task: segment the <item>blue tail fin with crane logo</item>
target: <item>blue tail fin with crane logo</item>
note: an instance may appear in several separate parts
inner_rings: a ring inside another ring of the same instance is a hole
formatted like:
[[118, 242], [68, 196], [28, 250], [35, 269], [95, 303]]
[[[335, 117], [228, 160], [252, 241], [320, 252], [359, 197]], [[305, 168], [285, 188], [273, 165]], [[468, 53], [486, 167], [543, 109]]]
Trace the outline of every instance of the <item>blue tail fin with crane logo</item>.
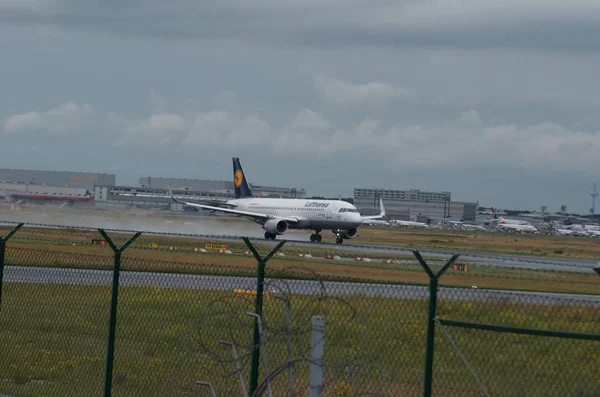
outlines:
[[251, 190], [249, 186], [245, 175], [242, 168], [239, 158], [235, 157], [233, 159], [234, 185], [235, 199], [244, 198], [249, 198], [254, 197]]

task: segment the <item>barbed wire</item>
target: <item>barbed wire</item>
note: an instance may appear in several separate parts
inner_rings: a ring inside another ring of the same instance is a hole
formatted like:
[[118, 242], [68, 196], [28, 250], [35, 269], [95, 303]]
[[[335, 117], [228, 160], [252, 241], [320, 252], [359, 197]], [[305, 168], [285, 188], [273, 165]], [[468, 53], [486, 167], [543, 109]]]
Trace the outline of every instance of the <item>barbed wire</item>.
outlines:
[[[270, 279], [265, 281], [264, 288], [262, 326], [263, 336], [267, 341], [266, 346], [259, 346], [274, 365], [267, 375], [263, 373], [261, 383], [254, 396], [263, 395], [266, 391], [266, 382], [284, 375], [291, 364], [310, 363], [310, 336], [312, 332], [311, 320], [313, 315], [322, 315], [326, 311], [325, 304], [335, 308], [335, 324], [330, 323], [330, 327], [342, 327], [346, 324], [352, 323], [359, 324], [363, 330], [360, 340], [353, 339], [353, 343], [362, 346], [369, 346], [368, 315], [353, 303], [351, 299], [330, 294], [317, 272], [299, 265], [285, 269], [296, 272], [301, 271], [311, 275], [311, 281], [316, 281], [319, 287], [317, 292], [312, 288], [306, 295], [298, 296], [297, 292], [293, 293], [289, 283], [304, 281], [295, 280]], [[254, 319], [246, 314], [254, 311], [255, 295], [242, 295], [214, 298], [197, 314], [196, 327], [188, 330], [182, 344], [184, 350], [188, 354], [200, 357], [217, 365], [219, 369], [217, 378], [225, 377], [231, 381], [239, 377], [239, 368], [248, 369], [255, 346], [252, 343], [252, 333], [254, 329]], [[368, 352], [358, 349], [343, 360], [325, 361], [322, 366], [324, 388], [331, 388], [346, 381], [350, 383], [357, 383], [362, 373], [374, 372], [375, 366], [379, 358]], [[371, 388], [365, 390], [353, 389], [352, 396], [385, 396]], [[226, 334], [215, 337], [211, 331], [216, 323], [229, 324]], [[294, 314], [292, 324], [285, 324], [285, 310], [289, 310]], [[293, 352], [291, 358], [282, 345], [291, 341], [293, 346], [288, 346]], [[177, 383], [178, 390], [193, 390], [193, 386]], [[289, 307], [283, 304], [275, 305], [277, 299], [290, 302]], [[390, 376], [384, 384], [393, 385], [394, 377]], [[232, 353], [231, 346], [237, 350], [237, 358]], [[235, 387], [225, 387], [230, 394]], [[385, 387], [380, 378], [378, 388]], [[324, 339], [328, 339], [326, 330]], [[307, 383], [303, 380], [299, 383]]]

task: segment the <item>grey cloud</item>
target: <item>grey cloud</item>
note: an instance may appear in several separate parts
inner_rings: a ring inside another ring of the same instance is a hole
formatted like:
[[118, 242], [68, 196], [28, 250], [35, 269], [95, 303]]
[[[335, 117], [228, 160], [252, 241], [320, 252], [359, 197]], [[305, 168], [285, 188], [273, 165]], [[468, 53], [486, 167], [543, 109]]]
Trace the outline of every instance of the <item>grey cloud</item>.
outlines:
[[308, 157], [325, 157], [335, 155], [350, 155], [358, 151], [373, 158], [382, 158], [394, 167], [422, 167], [459, 165], [466, 166], [518, 166], [528, 169], [542, 168], [570, 170], [596, 169], [600, 164], [597, 154], [600, 150], [600, 131], [587, 132], [568, 128], [555, 123], [539, 123], [520, 126], [502, 123], [492, 125], [485, 122], [475, 110], [469, 110], [448, 121], [430, 125], [414, 123], [387, 126], [382, 121], [368, 118], [350, 125], [338, 121], [333, 123], [320, 113], [308, 108], [299, 109], [296, 116], [280, 125], [272, 120], [263, 120], [258, 114], [239, 111], [218, 109], [207, 111], [158, 113], [136, 120], [117, 113], [99, 113], [87, 104], [68, 103], [45, 111], [34, 111], [12, 115], [5, 118], [2, 130], [5, 135], [30, 132], [55, 134], [104, 130], [112, 131], [114, 145], [118, 147], [162, 146], [177, 149], [188, 147], [221, 149], [252, 148], [266, 149], [277, 155]]
[[117, 113], [98, 113], [89, 105], [80, 105], [70, 102], [62, 106], [45, 111], [36, 111], [8, 116], [3, 123], [3, 132], [7, 134], [32, 130], [41, 133], [73, 132], [85, 125], [92, 131], [107, 129], [113, 133], [115, 146], [143, 147], [154, 146], [178, 150], [182, 148], [236, 149], [243, 148], [261, 148], [277, 156], [315, 158], [339, 155], [348, 156], [360, 151], [362, 156], [384, 159], [385, 163], [395, 167], [470, 166], [519, 166], [525, 169], [547, 168], [578, 171], [598, 168], [600, 161], [597, 154], [600, 150], [600, 131], [588, 132], [570, 129], [555, 123], [542, 123], [518, 126], [509, 124], [487, 124], [474, 109], [458, 115], [455, 119], [432, 125], [412, 124], [387, 126], [379, 120], [368, 119], [349, 125], [339, 122], [332, 123], [322, 114], [307, 108], [299, 109], [297, 115], [278, 127], [276, 122], [261, 119], [257, 114], [218, 109], [209, 111], [157, 113], [138, 120], [133, 120]]
[[466, 1], [457, 6], [454, 2], [436, 1], [405, 1], [397, 4], [389, 1], [357, 2], [352, 3], [337, 1], [304, 3], [291, 1], [285, 2], [250, 3], [237, 1], [182, 2], [170, 3], [156, 0], [146, 2], [132, 1], [118, 2], [80, 1], [76, 2], [58, 1], [51, 2], [40, 8], [27, 3], [12, 3], [0, 5], [0, 21], [11, 23], [51, 24], [70, 29], [86, 29], [131, 36], [179, 39], [208, 38], [233, 39], [273, 45], [293, 45], [323, 48], [336, 48], [349, 46], [487, 48], [494, 47], [536, 49], [554, 51], [600, 51], [600, 11], [597, 3], [581, 1], [518, 2]]
[[158, 92], [154, 90], [152, 90], [149, 94], [149, 102], [152, 109], [153, 113], [163, 113], [167, 111], [168, 105], [166, 98], [163, 96]]
[[[159, 113], [136, 119], [121, 114], [96, 112], [82, 134], [55, 135], [38, 123], [35, 127], [35, 141], [28, 140], [26, 130], [0, 136], [0, 159], [5, 166], [40, 167], [48, 169], [94, 169], [99, 172], [106, 171], [107, 158], [117, 167], [112, 172], [132, 174], [131, 184], [141, 173], [200, 178], [229, 178], [226, 158], [241, 154], [256, 183], [270, 183], [306, 187], [310, 194], [351, 194], [352, 186], [451, 190], [456, 199], [481, 200], [484, 205], [536, 208], [542, 204], [557, 207], [565, 202], [572, 209], [586, 208], [591, 174], [600, 165], [597, 154], [600, 149], [600, 132], [586, 133], [553, 123], [540, 123], [520, 126], [503, 123], [490, 124], [473, 109], [444, 122], [430, 125], [412, 124], [387, 126], [379, 120], [368, 118], [351, 125], [309, 109], [300, 109], [295, 116], [280, 124], [251, 113], [238, 113], [228, 110], [213, 110], [192, 114], [187, 112]], [[70, 115], [76, 121], [80, 117], [76, 111]], [[77, 110], [83, 107], [74, 103], [70, 107]], [[44, 109], [36, 111], [42, 116], [49, 111]], [[44, 149], [32, 155], [36, 147]], [[158, 158], [171, 158], [165, 163]], [[2, 120], [4, 126], [11, 115]]]

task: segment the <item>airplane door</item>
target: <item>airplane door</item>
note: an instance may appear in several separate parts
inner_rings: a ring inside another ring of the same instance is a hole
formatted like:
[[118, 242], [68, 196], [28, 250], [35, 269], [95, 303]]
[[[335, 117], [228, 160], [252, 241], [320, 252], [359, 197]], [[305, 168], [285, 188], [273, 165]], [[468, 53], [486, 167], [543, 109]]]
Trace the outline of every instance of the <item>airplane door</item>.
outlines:
[[328, 220], [332, 218], [332, 212], [335, 210], [333, 209], [335, 208], [331, 207], [326, 210], [326, 217]]

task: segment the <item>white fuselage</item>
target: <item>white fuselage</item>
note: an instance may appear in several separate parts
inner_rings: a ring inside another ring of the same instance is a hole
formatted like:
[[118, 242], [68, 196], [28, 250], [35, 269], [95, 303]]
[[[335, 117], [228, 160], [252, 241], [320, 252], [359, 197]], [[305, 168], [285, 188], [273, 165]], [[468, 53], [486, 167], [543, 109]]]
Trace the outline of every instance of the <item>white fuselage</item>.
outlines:
[[347, 202], [340, 200], [316, 200], [294, 199], [272, 198], [244, 198], [240, 199], [229, 200], [228, 204], [235, 205], [236, 210], [261, 213], [283, 217], [293, 217], [299, 219], [298, 223], [289, 225], [290, 229], [350, 229], [358, 227], [362, 224], [362, 218], [355, 206]]
[[429, 225], [425, 223], [412, 221], [393, 220], [389, 222], [394, 226], [399, 227], [405, 227], [424, 228], [429, 228]]
[[538, 229], [533, 226], [534, 225], [528, 224], [521, 224], [507, 223], [497, 224], [497, 229], [504, 230], [510, 230], [530, 233], [534, 233], [538, 232]]
[[366, 219], [362, 221], [363, 226], [364, 225], [377, 226], [390, 226], [390, 222], [383, 220], [370, 219]]
[[493, 220], [493, 222], [497, 222], [498, 224], [511, 225], [527, 225], [531, 226], [531, 223], [527, 221], [510, 219], [506, 219], [501, 217], [496, 220]]
[[496, 229], [500, 230], [515, 231], [529, 233], [537, 233], [538, 229], [531, 224], [530, 222], [526, 221], [507, 219], [501, 217], [490, 221], [490, 224], [496, 226]]

